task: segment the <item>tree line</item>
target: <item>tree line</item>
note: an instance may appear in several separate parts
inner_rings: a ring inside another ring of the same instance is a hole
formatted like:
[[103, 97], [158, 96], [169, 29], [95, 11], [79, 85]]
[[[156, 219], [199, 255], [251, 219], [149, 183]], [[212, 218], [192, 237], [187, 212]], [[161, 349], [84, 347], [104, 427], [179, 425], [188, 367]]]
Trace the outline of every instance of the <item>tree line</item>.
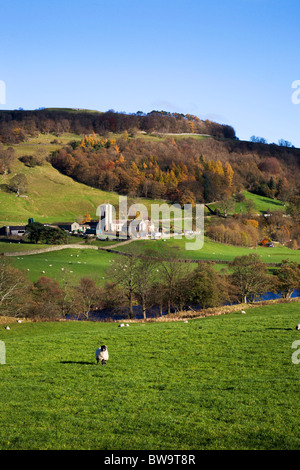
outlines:
[[102, 113], [79, 110], [40, 109], [31, 111], [18, 110], [12, 111], [0, 111], [0, 142], [11, 144], [16, 144], [40, 133], [53, 133], [59, 135], [65, 133], [74, 133], [79, 135], [94, 132], [102, 135], [109, 132], [117, 133], [121, 133], [125, 131], [132, 132], [142, 131], [148, 133], [156, 132], [165, 133], [195, 133], [206, 134], [221, 138], [235, 138], [235, 131], [231, 126], [223, 125], [207, 120], [203, 121], [196, 116], [189, 114], [172, 113], [164, 111], [158, 111], [154, 110], [148, 113], [138, 112], [129, 114], [116, 112], [112, 110]]
[[134, 306], [139, 305], [142, 311], [143, 318], [147, 319], [152, 309], [156, 308], [156, 316], [191, 309], [199, 310], [203, 308], [214, 307], [236, 303], [254, 302], [267, 292], [279, 292], [283, 298], [289, 299], [295, 290], [300, 288], [300, 264], [284, 259], [279, 268], [270, 274], [266, 266], [256, 254], [236, 257], [230, 265], [230, 274], [216, 271], [212, 263], [202, 262], [193, 268], [192, 264], [178, 263], [177, 253], [174, 249], [170, 253], [171, 258], [154, 258], [152, 253], [148, 251], [146, 258], [136, 258], [132, 256], [111, 260], [111, 265], [107, 272], [108, 283], [101, 287], [96, 277], [81, 277], [78, 281], [65, 273], [60, 283], [56, 280], [43, 276], [33, 283], [20, 271], [14, 268], [3, 256], [0, 260], [0, 315], [26, 317], [38, 320], [52, 320], [66, 318], [89, 319], [91, 312], [108, 309], [112, 315], [121, 311], [127, 313], [129, 318], [134, 318], [135, 314]]

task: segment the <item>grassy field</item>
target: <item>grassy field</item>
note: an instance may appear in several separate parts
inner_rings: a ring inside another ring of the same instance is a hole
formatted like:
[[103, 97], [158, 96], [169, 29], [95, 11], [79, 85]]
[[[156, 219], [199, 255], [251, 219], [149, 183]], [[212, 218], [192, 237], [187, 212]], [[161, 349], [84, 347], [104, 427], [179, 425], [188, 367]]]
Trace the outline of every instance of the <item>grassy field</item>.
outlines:
[[[292, 363], [292, 343], [300, 337], [294, 326], [299, 322], [299, 302], [248, 309], [246, 315], [235, 313], [184, 322], [133, 324], [128, 328], [118, 328], [116, 323], [72, 322], [40, 323], [12, 323], [10, 331], [0, 328], [0, 339], [6, 344], [6, 364], [0, 366], [0, 395], [2, 404], [0, 418], [0, 449], [85, 449], [124, 450], [269, 449], [300, 449], [299, 419], [300, 365]], [[94, 357], [96, 348], [103, 343], [108, 346], [110, 358], [106, 366], [97, 366]]]
[[64, 250], [38, 254], [14, 257], [9, 259], [15, 267], [25, 272], [27, 277], [32, 281], [35, 282], [42, 276], [50, 277], [61, 282], [67, 277], [71, 278], [75, 283], [82, 277], [94, 277], [99, 285], [104, 284], [107, 280], [106, 272], [112, 261], [118, 259], [119, 256], [103, 251], [76, 249], [66, 249]]
[[[282, 201], [277, 200], [251, 193], [247, 191], [242, 191], [245, 197], [245, 201], [240, 203], [236, 202], [234, 209], [229, 213], [241, 213], [239, 212], [247, 213], [247, 208], [245, 203], [250, 200], [254, 202], [253, 211], [255, 213], [262, 214], [269, 210], [272, 211], [285, 211], [286, 207]], [[208, 205], [213, 209], [220, 208], [219, 203], [213, 203]]]
[[[60, 251], [30, 255], [17, 256], [8, 258], [15, 267], [24, 271], [29, 278], [34, 282], [43, 275], [57, 279], [60, 283], [68, 274], [77, 281], [81, 276], [96, 276], [100, 285], [107, 281], [107, 271], [113, 259], [118, 259], [118, 255], [101, 250], [79, 249], [65, 249]], [[165, 241], [161, 240], [145, 240], [133, 241], [129, 244], [118, 246], [114, 249], [128, 253], [143, 254], [148, 249], [153, 250], [153, 255], [157, 253], [166, 256], [172, 256], [170, 249], [175, 248], [180, 258], [185, 259], [205, 260], [212, 261], [216, 260], [231, 261], [237, 256], [247, 255], [251, 253], [257, 253], [265, 263], [280, 263], [284, 258], [300, 262], [300, 251], [280, 246], [272, 248], [260, 247], [253, 249], [225, 245], [214, 242], [206, 238], [202, 250], [188, 251], [185, 248], [186, 239], [178, 240], [171, 238]], [[42, 248], [42, 245], [33, 245], [0, 243], [0, 252]], [[114, 246], [117, 242], [95, 242], [96, 245], [104, 247], [110, 245]], [[215, 268], [220, 269], [228, 265], [219, 263]]]
[[294, 250], [281, 246], [276, 246], [273, 248], [259, 246], [256, 248], [252, 248], [234, 246], [217, 243], [205, 237], [202, 250], [186, 250], [186, 243], [191, 243], [192, 241], [185, 238], [178, 240], [171, 237], [165, 241], [161, 240], [149, 241], [144, 240], [135, 241], [130, 244], [119, 247], [117, 250], [140, 254], [144, 252], [147, 247], [167, 257], [171, 249], [175, 248], [179, 257], [184, 259], [207, 260], [211, 261], [218, 260], [231, 261], [238, 256], [248, 255], [252, 253], [258, 254], [264, 263], [280, 263], [284, 259], [288, 259], [300, 262], [300, 254], [299, 250]]

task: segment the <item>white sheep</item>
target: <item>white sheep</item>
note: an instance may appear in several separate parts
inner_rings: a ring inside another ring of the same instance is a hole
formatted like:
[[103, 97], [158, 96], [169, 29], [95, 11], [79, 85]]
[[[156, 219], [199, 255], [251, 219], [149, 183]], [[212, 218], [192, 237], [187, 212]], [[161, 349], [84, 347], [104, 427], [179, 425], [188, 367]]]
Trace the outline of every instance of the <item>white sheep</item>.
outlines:
[[122, 323], [117, 326], [119, 327], [125, 327], [125, 325], [126, 324]]
[[300, 322], [299, 322], [296, 327], [296, 330], [300, 330]]
[[246, 311], [242, 310], [241, 311], [242, 314], [246, 314]]
[[10, 327], [8, 326], [5, 327], [6, 330], [10, 330]]
[[102, 365], [106, 365], [106, 363], [109, 357], [107, 346], [103, 345], [96, 350], [96, 355], [97, 365], [100, 361]]

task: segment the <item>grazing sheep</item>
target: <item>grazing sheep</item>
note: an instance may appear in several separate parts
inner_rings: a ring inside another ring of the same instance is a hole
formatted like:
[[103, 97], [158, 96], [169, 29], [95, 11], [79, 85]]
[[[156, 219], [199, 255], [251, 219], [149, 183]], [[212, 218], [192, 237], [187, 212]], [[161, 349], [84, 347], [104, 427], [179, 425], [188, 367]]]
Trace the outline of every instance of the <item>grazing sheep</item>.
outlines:
[[119, 327], [124, 327], [125, 325], [126, 324], [122, 323], [117, 326]]
[[296, 330], [300, 330], [300, 322], [299, 322], [296, 327]]
[[109, 357], [107, 346], [103, 345], [101, 347], [96, 350], [96, 355], [97, 365], [100, 361], [102, 365], [106, 365], [106, 363]]
[[22, 323], [22, 320], [18, 319], [17, 321], [18, 323]]
[[127, 327], [131, 326], [127, 323], [126, 326]]
[[241, 311], [242, 314], [246, 314], [246, 311], [242, 310]]
[[5, 327], [6, 330], [10, 330], [10, 327], [8, 326]]

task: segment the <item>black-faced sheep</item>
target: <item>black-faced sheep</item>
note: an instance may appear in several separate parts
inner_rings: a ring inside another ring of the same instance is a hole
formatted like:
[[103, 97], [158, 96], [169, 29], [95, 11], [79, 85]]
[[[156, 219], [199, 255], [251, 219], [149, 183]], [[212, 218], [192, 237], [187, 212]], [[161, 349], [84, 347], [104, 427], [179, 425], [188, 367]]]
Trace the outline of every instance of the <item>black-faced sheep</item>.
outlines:
[[97, 365], [100, 361], [102, 365], [105, 365], [109, 357], [107, 346], [103, 345], [101, 347], [96, 350], [96, 355]]

